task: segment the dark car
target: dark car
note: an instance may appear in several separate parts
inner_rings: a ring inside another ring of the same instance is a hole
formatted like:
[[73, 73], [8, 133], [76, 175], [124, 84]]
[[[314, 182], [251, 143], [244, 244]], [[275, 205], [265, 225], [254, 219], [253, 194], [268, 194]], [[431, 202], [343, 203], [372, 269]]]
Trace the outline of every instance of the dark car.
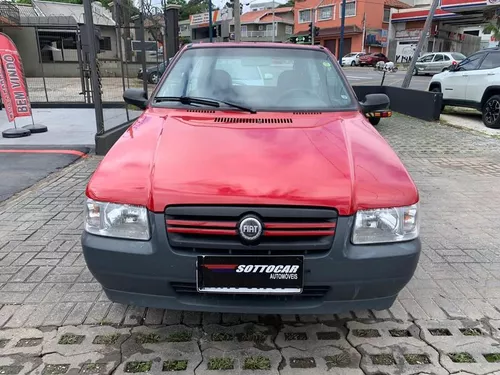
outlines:
[[[369, 94], [360, 103], [332, 53], [322, 47], [294, 44], [225, 42], [187, 45], [170, 65], [148, 99], [142, 89], [128, 89], [124, 94], [125, 101], [145, 111], [110, 149], [94, 173], [86, 188], [85, 227], [81, 242], [85, 259], [90, 271], [113, 302], [177, 310], [267, 314], [329, 314], [366, 309], [386, 309], [392, 305], [401, 289], [410, 281], [416, 269], [421, 249], [419, 234], [419, 193], [413, 181], [396, 153], [366, 118], [366, 114], [387, 108], [390, 103], [386, 94]], [[272, 84], [254, 77], [257, 67], [278, 77]], [[256, 68], [238, 70], [234, 66]], [[276, 65], [277, 60], [291, 62]]]
[[385, 63], [389, 61], [389, 60], [384, 54], [380, 53], [374, 53], [370, 54], [364, 55], [359, 58], [359, 65], [362, 66], [374, 66], [379, 62], [381, 61]]
[[[152, 84], [157, 84], [159, 80], [159, 79], [163, 74], [165, 72], [166, 66], [169, 64], [166, 62], [159, 62], [159, 63], [151, 66], [146, 69], [146, 74], [148, 82]], [[143, 69], [141, 68], [138, 72], [137, 78], [142, 80], [143, 78]]]

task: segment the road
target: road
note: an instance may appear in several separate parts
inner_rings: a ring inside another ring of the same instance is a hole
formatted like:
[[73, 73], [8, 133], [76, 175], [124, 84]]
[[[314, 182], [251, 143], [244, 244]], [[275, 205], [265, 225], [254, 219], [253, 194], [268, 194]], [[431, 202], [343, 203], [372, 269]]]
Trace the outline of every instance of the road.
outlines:
[[[344, 71], [349, 81], [353, 85], [380, 85], [384, 73], [376, 71], [370, 67], [345, 67]], [[387, 73], [384, 84], [388, 86], [398, 86], [400, 87], [405, 77], [406, 71], [399, 71], [395, 73]], [[411, 81], [410, 88], [420, 90], [426, 90], [431, 77], [429, 76], [413, 76]]]

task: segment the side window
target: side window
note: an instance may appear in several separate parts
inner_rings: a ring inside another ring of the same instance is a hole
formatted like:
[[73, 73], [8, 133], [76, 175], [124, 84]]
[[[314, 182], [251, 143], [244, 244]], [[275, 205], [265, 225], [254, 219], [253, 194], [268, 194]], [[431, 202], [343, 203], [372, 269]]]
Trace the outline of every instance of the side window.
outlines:
[[445, 61], [450, 61], [451, 60], [449, 56], [445, 55], [443, 55]]
[[422, 57], [421, 62], [427, 63], [428, 62], [432, 62], [432, 61], [434, 57], [434, 55], [432, 54], [430, 55], [429, 55]]
[[492, 69], [500, 67], [500, 53], [496, 52], [490, 52], [484, 59], [481, 64], [480, 69]]
[[457, 70], [461, 71], [465, 71], [474, 70], [478, 69], [481, 62], [485, 55], [485, 53], [479, 53], [477, 54], [472, 55], [468, 58], [467, 58], [460, 63]]
[[442, 62], [443, 60], [443, 55], [439, 54], [436, 54], [433, 61], [436, 62]]

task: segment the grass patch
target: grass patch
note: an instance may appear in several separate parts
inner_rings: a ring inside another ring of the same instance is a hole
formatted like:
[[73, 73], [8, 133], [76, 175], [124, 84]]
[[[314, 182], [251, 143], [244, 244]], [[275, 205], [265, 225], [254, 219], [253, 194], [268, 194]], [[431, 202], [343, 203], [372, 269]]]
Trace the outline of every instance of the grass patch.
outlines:
[[0, 366], [0, 374], [5, 375], [16, 375], [20, 373], [23, 369], [23, 367], [22, 366], [8, 365], [6, 366]]
[[213, 358], [210, 358], [207, 366], [208, 370], [230, 370], [234, 369], [234, 359], [226, 357], [217, 357]]
[[234, 337], [233, 336], [232, 334], [220, 332], [218, 332], [212, 334], [211, 339], [213, 341], [232, 341]]
[[136, 338], [136, 342], [140, 344], [150, 344], [159, 343], [161, 340], [161, 336], [157, 334], [153, 333], [148, 333], [150, 334], [138, 334]]
[[175, 371], [183, 371], [187, 369], [188, 360], [168, 360], [163, 363], [163, 367], [162, 371], [166, 371], [170, 372]]
[[58, 343], [61, 345], [74, 345], [81, 344], [86, 336], [78, 335], [77, 335], [69, 333], [70, 334], [64, 334], [60, 339]]
[[393, 330], [389, 330], [390, 335], [393, 337], [411, 337], [411, 333], [407, 330], [391, 329]]
[[152, 365], [152, 361], [135, 361], [133, 362], [129, 362], [125, 367], [125, 372], [130, 373], [140, 373], [150, 371]]
[[452, 336], [451, 332], [447, 329], [445, 328], [439, 328], [435, 329], [429, 329], [430, 334], [434, 336]]
[[42, 341], [42, 339], [40, 338], [29, 338], [25, 339], [22, 339], [17, 342], [16, 347], [32, 347], [36, 346], [41, 345]]
[[302, 358], [290, 358], [290, 367], [293, 368], [314, 368], [316, 367], [316, 363], [314, 358], [312, 357], [304, 357]]
[[192, 333], [188, 331], [179, 331], [181, 332], [176, 332], [171, 334], [167, 337], [166, 341], [171, 342], [186, 342], [191, 340], [192, 338]]
[[448, 354], [448, 355], [453, 362], [458, 363], [474, 363], [476, 362], [472, 356], [472, 355], [466, 352], [461, 352], [459, 353], [452, 353]]
[[380, 333], [375, 329], [354, 329], [353, 331], [353, 335], [357, 337], [364, 337], [369, 338], [380, 337]]
[[85, 374], [98, 374], [102, 372], [105, 372], [106, 368], [106, 364], [102, 363], [89, 363], [82, 366], [82, 373]]
[[111, 334], [107, 335], [100, 335], [96, 336], [93, 342], [93, 344], [104, 345], [112, 345], [116, 343], [120, 337], [120, 334]]
[[500, 362], [500, 353], [488, 353], [490, 354], [485, 354], [483, 355], [486, 360], [491, 363], [496, 363]]
[[404, 357], [407, 362], [411, 365], [417, 365], [430, 364], [431, 362], [428, 356], [424, 354], [405, 354]]
[[481, 330], [477, 328], [463, 328], [459, 330], [463, 335], [468, 336], [480, 336], [483, 334]]
[[317, 332], [316, 335], [318, 340], [339, 340], [340, 338], [340, 334], [337, 332]]
[[373, 365], [395, 365], [395, 361], [392, 355], [390, 354], [380, 354], [376, 355], [371, 355], [370, 357]]
[[59, 364], [54, 365], [50, 364], [44, 368], [43, 373], [45, 375], [58, 375], [65, 374], [69, 369], [69, 364]]
[[236, 334], [238, 341], [242, 342], [247, 341], [251, 341], [257, 343], [261, 343], [265, 341], [268, 333], [256, 330], [253, 326], [250, 326], [250, 328], [245, 330], [245, 333], [240, 333]]
[[271, 368], [271, 362], [269, 358], [262, 356], [258, 355], [260, 356], [256, 356], [246, 357], [244, 360], [243, 369], [248, 370], [270, 370]]
[[330, 356], [327, 356], [323, 359], [325, 359], [328, 370], [329, 370], [334, 367], [348, 367], [351, 363], [351, 358], [348, 352], [342, 352], [342, 353]]
[[303, 341], [308, 339], [307, 334], [304, 332], [285, 332], [284, 335], [285, 341]]

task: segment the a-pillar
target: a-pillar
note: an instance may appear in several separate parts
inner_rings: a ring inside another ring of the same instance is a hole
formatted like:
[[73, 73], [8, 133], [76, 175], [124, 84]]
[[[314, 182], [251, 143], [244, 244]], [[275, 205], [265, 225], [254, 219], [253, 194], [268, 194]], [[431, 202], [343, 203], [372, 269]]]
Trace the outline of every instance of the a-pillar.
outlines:
[[181, 7], [180, 5], [172, 4], [167, 4], [164, 8], [166, 15], [166, 43], [167, 59], [169, 59], [177, 53], [179, 49], [179, 10]]

